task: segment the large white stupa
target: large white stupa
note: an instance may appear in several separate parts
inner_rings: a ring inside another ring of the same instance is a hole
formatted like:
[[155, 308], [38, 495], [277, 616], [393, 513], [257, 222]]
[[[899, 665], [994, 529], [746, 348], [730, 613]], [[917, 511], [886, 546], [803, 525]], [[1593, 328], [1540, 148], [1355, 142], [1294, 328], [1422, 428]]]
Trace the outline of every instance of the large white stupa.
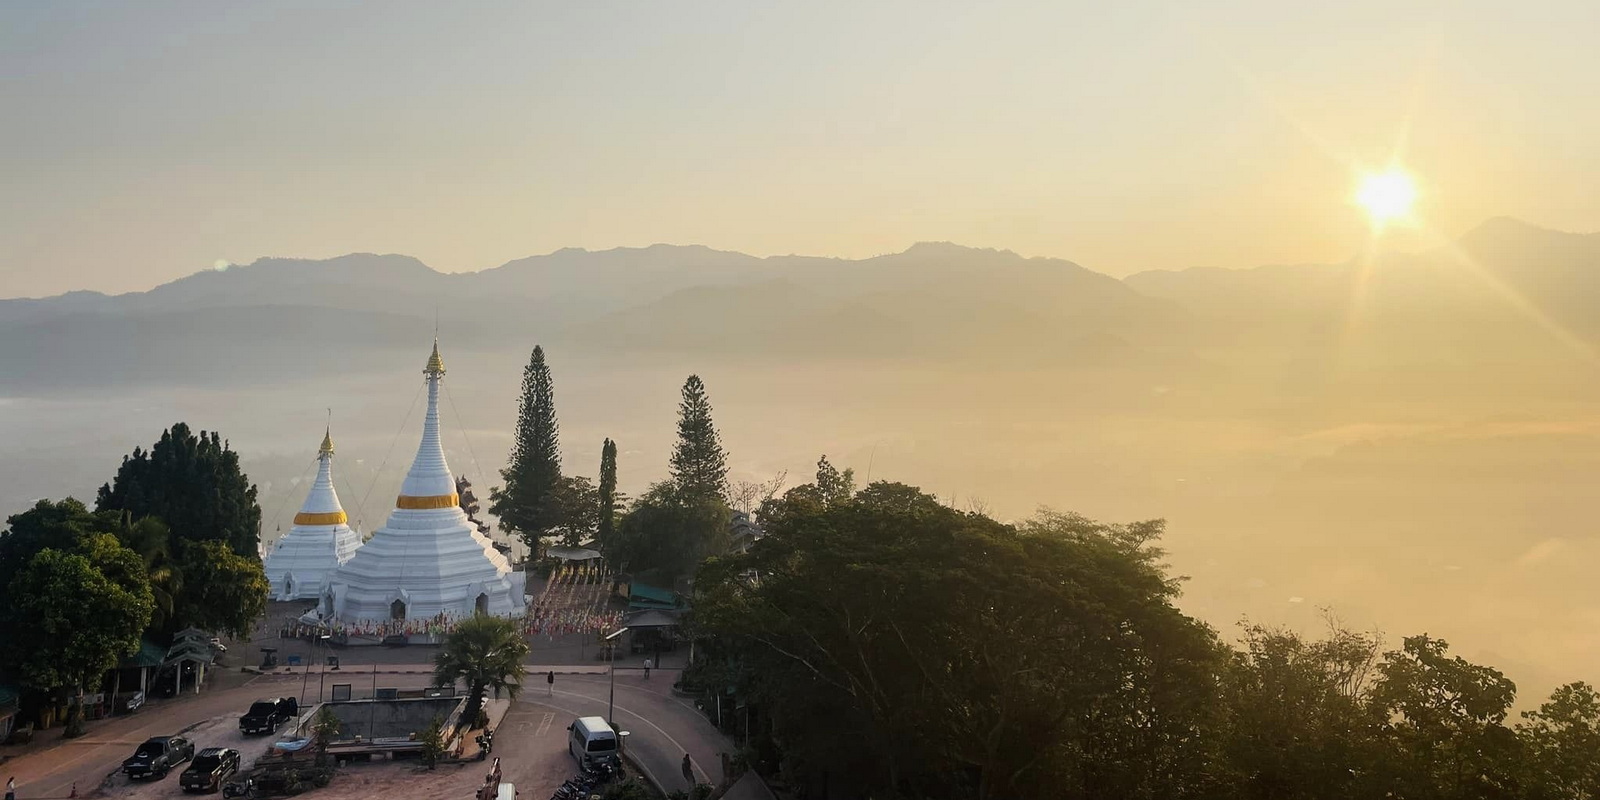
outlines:
[[525, 614], [524, 573], [513, 570], [510, 564], [474, 526], [459, 505], [455, 481], [445, 458], [440, 436], [438, 397], [445, 370], [436, 341], [425, 370], [428, 399], [421, 444], [388, 520], [358, 551], [329, 577], [322, 594], [321, 615], [349, 624], [413, 621], [428, 622], [439, 618], [460, 619], [479, 613], [516, 617]]
[[334, 449], [329, 432], [320, 446], [318, 472], [300, 512], [294, 517], [292, 530], [278, 539], [274, 547], [265, 557], [264, 568], [270, 587], [270, 598], [281, 601], [319, 599], [324, 580], [328, 574], [350, 559], [362, 543], [359, 534], [351, 529], [332, 482], [331, 465]]

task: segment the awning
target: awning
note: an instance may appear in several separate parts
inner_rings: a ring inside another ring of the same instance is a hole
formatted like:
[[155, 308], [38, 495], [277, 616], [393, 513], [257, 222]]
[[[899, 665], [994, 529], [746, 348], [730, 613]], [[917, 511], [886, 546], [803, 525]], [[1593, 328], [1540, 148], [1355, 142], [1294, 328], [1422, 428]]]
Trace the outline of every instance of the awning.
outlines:
[[585, 561], [602, 558], [600, 553], [591, 549], [575, 547], [557, 546], [546, 547], [546, 556], [566, 561]]
[[123, 658], [118, 664], [119, 668], [140, 668], [160, 666], [165, 659], [166, 651], [146, 638], [141, 638], [139, 649], [134, 653]]
[[658, 609], [650, 609], [627, 614], [623, 620], [623, 626], [630, 629], [642, 629], [676, 627], [681, 623], [676, 613]]

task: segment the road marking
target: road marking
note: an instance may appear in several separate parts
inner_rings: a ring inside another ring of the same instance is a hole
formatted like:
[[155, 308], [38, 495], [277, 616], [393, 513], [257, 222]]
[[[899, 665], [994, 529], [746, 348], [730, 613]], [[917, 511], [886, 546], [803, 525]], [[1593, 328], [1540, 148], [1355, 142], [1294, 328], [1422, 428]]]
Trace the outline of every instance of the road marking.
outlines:
[[[615, 705], [616, 710], [633, 716], [640, 721], [653, 729], [673, 745], [677, 751], [687, 753], [687, 749], [683, 747], [680, 743], [664, 730], [643, 716], [621, 705]], [[712, 783], [710, 776], [697, 762], [691, 760], [693, 767], [704, 779], [704, 783]], [[601, 698], [558, 690], [557, 694], [563, 694], [597, 702], [601, 702]]]
[[555, 716], [554, 713], [545, 713], [535, 734], [537, 736], [541, 737], [547, 734]]

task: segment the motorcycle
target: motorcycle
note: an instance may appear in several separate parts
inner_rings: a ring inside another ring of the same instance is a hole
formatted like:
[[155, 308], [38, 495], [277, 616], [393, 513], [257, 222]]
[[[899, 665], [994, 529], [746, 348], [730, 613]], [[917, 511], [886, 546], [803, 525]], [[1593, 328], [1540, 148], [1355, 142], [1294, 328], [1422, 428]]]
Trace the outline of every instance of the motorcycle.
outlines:
[[486, 730], [476, 737], [476, 742], [480, 748], [478, 758], [481, 761], [487, 759], [492, 749], [493, 739], [493, 730]]

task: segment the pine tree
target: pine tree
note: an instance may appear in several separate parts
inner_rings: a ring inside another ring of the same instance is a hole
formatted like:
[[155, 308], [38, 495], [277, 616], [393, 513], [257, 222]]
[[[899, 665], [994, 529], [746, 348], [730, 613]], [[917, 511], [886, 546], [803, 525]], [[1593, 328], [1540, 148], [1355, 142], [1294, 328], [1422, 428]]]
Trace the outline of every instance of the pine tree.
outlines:
[[670, 467], [673, 479], [684, 494], [718, 498], [726, 503], [726, 457], [711, 416], [711, 407], [706, 395], [704, 384], [697, 375], [691, 375], [684, 384], [678, 425], [679, 439], [671, 458]]
[[553, 382], [541, 347], [536, 346], [525, 370], [516, 436], [508, 466], [500, 472], [505, 486], [492, 489], [490, 511], [499, 518], [502, 529], [520, 535], [532, 550], [538, 551], [540, 538], [561, 525], [561, 506], [558, 495], [561, 478], [558, 429], [553, 396]]
[[613, 541], [616, 527], [617, 495], [617, 449], [615, 443], [607, 437], [603, 444], [598, 486], [599, 502], [598, 538], [602, 547]]

